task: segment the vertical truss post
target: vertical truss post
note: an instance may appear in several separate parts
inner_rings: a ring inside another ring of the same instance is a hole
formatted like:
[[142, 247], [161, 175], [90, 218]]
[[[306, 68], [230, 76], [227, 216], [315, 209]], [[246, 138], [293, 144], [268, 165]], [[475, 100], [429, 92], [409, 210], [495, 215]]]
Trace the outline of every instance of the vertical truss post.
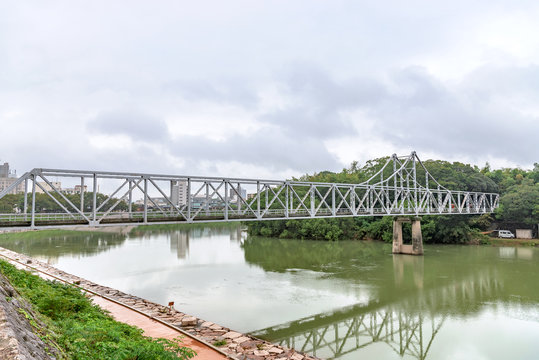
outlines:
[[189, 222], [192, 220], [191, 217], [192, 197], [191, 199], [191, 178], [188, 178], [187, 181], [187, 221]]
[[24, 182], [24, 205], [23, 210], [24, 214], [24, 218], [25, 222], [27, 220], [28, 202], [27, 196], [28, 194], [28, 179], [25, 179]]
[[35, 226], [35, 215], [36, 195], [36, 178], [35, 174], [32, 174], [32, 199], [31, 218], [31, 228], [34, 228]]
[[133, 181], [130, 179], [128, 183], [129, 188], [128, 195], [128, 210], [129, 218], [133, 217], [132, 216], [132, 204], [133, 200], [132, 193], [132, 185]]
[[438, 193], [437, 198], [438, 196], [438, 208], [439, 208], [438, 212], [442, 212], [443, 211], [442, 207], [443, 201], [442, 191], [441, 193], [440, 185], [437, 186]]
[[411, 210], [411, 199], [410, 192], [409, 179], [409, 175], [407, 171], [406, 176], [406, 191], [407, 207], [407, 211], [410, 212]]
[[291, 184], [289, 182], [289, 198], [290, 196], [289, 203], [290, 213], [294, 214], [294, 206], [293, 189]]
[[210, 199], [209, 194], [209, 183], [207, 182], [205, 182], [206, 199], [205, 208], [206, 216], [209, 216], [209, 203]]
[[260, 218], [260, 213], [261, 215], [260, 208], [260, 181], [257, 181], [257, 195], [256, 193], [257, 199], [257, 218]]
[[372, 216], [374, 213], [374, 202], [373, 197], [374, 187], [371, 185], [368, 190], [369, 195], [368, 196], [368, 201], [369, 209]]
[[93, 175], [93, 199], [92, 216], [92, 220], [94, 224], [96, 222], [97, 214], [97, 175], [95, 172]]
[[315, 192], [314, 185], [311, 184], [310, 189], [311, 210], [311, 217], [314, 217], [315, 215]]
[[431, 205], [431, 193], [429, 189], [429, 185], [428, 180], [429, 182], [429, 176], [427, 171], [425, 171], [425, 184], [427, 195], [427, 213], [430, 213]]
[[[393, 160], [393, 164], [394, 190], [394, 200], [393, 198], [396, 208], [398, 205], [398, 197], [397, 186], [398, 182], [397, 175], [397, 170], [396, 165], [397, 167], [396, 158], [396, 154], [393, 154], [392, 156]], [[393, 211], [393, 207], [391, 210]]]
[[332, 216], [336, 216], [336, 207], [335, 190], [335, 185], [332, 185], [331, 190], [332, 194]]
[[356, 187], [354, 186], [352, 186], [350, 193], [350, 203], [353, 216], [354, 215], [356, 215], [356, 198], [355, 200], [356, 194]]
[[224, 219], [227, 220], [228, 220], [228, 216], [229, 200], [229, 196], [228, 181], [225, 179], [222, 180], [225, 182], [225, 200]]
[[83, 214], [84, 212], [84, 177], [81, 176], [80, 189], [81, 193], [80, 194], [80, 210]]
[[266, 184], [264, 185], [265, 189], [265, 208], [266, 212], [268, 210], [269, 202], [269, 194], [268, 185]]
[[146, 223], [147, 223], [148, 217], [147, 218], [148, 212], [148, 180], [145, 176], [144, 179], [144, 201], [143, 218], [143, 222]]
[[289, 216], [289, 192], [290, 194], [289, 188], [289, 184], [287, 180], [284, 184], [285, 188], [285, 218], [288, 218]]
[[419, 210], [418, 203], [418, 192], [417, 194], [418, 186], [417, 182], [416, 165], [416, 159], [415, 152], [412, 153], [413, 161], [413, 176], [414, 196], [414, 203], [415, 213], [417, 214]]

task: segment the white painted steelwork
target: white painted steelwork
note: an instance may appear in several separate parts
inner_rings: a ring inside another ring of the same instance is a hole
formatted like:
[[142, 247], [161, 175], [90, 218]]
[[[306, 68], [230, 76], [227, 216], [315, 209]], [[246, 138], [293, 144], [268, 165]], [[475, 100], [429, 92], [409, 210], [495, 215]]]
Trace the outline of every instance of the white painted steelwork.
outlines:
[[[24, 209], [18, 214], [0, 214], [0, 227], [28, 227], [33, 228], [67, 226], [101, 226], [140, 223], [179, 223], [270, 220], [370, 216], [481, 214], [493, 212], [498, 206], [500, 194], [477, 192], [448, 190], [434, 179], [414, 152], [403, 158], [393, 154], [382, 168], [366, 181], [358, 184], [230, 178], [93, 171], [46, 169], [37, 168], [25, 174], [0, 193], [1, 199], [19, 184], [25, 183]], [[54, 186], [52, 179], [75, 179], [80, 180], [81, 195], [79, 207]], [[36, 212], [36, 188], [49, 196], [64, 212], [60, 213]], [[185, 204], [176, 203], [171, 195], [163, 190], [179, 182], [187, 183], [187, 200]], [[114, 180], [120, 183], [104, 201], [98, 203], [99, 183], [106, 180]], [[86, 184], [91, 183], [91, 206], [85, 205], [83, 193]], [[140, 211], [133, 211], [134, 192], [142, 196]], [[127, 202], [127, 210], [118, 211], [118, 204]]]

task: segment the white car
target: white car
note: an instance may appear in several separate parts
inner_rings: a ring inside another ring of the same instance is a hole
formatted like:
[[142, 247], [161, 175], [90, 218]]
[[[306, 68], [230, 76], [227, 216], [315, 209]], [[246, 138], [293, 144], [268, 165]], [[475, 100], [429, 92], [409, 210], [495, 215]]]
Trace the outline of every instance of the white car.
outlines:
[[511, 231], [507, 230], [499, 230], [498, 235], [499, 238], [515, 238], [515, 236]]

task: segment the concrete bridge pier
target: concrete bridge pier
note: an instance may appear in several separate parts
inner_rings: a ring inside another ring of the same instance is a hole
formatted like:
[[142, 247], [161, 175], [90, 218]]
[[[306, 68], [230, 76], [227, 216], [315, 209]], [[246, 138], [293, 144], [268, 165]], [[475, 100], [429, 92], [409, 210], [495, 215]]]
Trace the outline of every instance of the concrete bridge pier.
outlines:
[[[410, 220], [409, 218], [399, 217], [393, 220], [393, 254], [400, 254], [423, 255], [423, 246], [421, 228], [420, 218], [418, 217], [414, 218], [414, 220]], [[412, 223], [412, 244], [403, 244], [402, 225], [404, 223]]]

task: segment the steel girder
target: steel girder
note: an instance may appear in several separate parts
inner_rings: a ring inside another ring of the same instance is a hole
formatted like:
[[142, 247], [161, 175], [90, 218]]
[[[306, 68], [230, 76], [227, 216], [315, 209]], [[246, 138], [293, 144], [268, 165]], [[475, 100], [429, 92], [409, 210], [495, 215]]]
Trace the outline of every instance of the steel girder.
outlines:
[[[243, 221], [368, 216], [481, 214], [493, 212], [499, 205], [499, 194], [449, 190], [442, 186], [433, 178], [413, 151], [409, 156], [401, 157], [394, 155], [390, 157], [382, 168], [366, 181], [358, 184], [230, 178], [92, 171], [45, 169], [35, 169], [25, 174], [0, 194], [1, 199], [24, 181], [25, 195], [24, 209], [18, 214], [0, 214], [0, 227], [92, 226], [104, 226], [114, 224], [147, 223]], [[52, 178], [67, 181], [80, 178], [80, 200], [77, 205], [53, 185]], [[57, 213], [36, 210], [36, 191], [40, 191], [52, 199], [63, 212]], [[182, 203], [164, 188], [168, 184], [183, 184], [187, 194]], [[107, 181], [117, 181], [105, 201], [98, 201], [100, 184]], [[91, 194], [90, 204], [84, 204], [85, 183], [92, 186], [88, 190]], [[142, 205], [135, 211], [133, 201], [135, 195], [142, 196]], [[127, 210], [117, 211], [121, 202], [129, 204]]]

